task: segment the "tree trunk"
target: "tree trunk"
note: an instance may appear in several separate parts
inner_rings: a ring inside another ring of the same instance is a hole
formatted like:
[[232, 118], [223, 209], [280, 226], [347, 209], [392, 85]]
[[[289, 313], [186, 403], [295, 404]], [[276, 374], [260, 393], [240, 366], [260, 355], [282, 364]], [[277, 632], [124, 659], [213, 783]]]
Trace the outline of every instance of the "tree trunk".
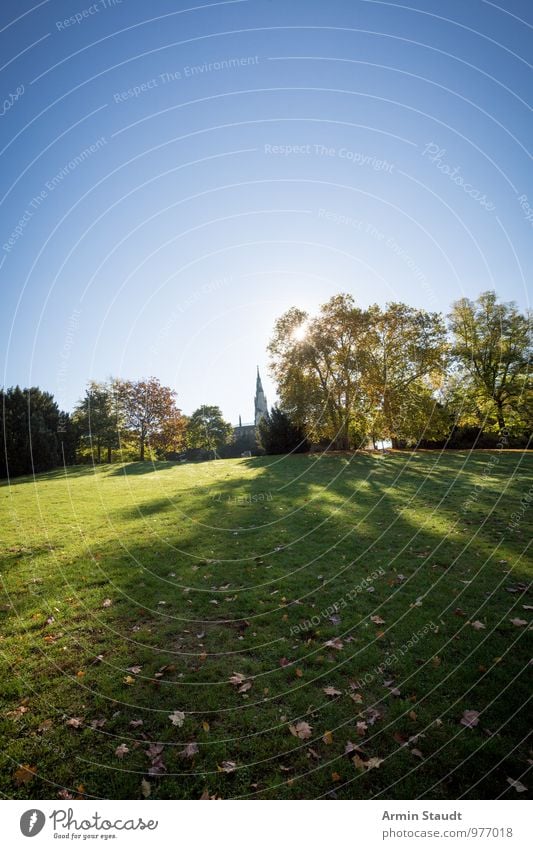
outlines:
[[500, 431], [500, 433], [504, 432], [506, 428], [505, 421], [503, 413], [503, 402], [500, 400], [496, 400], [496, 404], [497, 412], [496, 412], [498, 424]]
[[107, 449], [107, 462], [109, 465], [112, 461], [112, 451], [111, 446], [108, 446]]
[[145, 458], [145, 431], [144, 427], [141, 428], [140, 441], [140, 461], [143, 462]]
[[97, 442], [97, 463], [100, 464], [101, 462], [101, 445], [99, 439]]

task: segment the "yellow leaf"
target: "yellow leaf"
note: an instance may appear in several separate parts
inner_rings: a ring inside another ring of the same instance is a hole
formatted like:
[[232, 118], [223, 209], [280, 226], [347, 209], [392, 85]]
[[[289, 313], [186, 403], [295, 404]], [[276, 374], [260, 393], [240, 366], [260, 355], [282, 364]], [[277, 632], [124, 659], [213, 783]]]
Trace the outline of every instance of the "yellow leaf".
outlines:
[[123, 682], [128, 685], [133, 685], [135, 682], [135, 678], [130, 675], [128, 675], [123, 678]]
[[209, 722], [205, 721], [202, 722], [202, 727], [203, 729], [206, 733], [209, 732], [210, 728]]
[[15, 783], [19, 786], [27, 784], [32, 781], [35, 776], [36, 771], [36, 767], [28, 764], [21, 764], [15, 772], [13, 776]]
[[333, 740], [332, 732], [330, 731], [326, 731], [323, 736], [322, 739], [325, 744], [328, 745], [332, 744]]

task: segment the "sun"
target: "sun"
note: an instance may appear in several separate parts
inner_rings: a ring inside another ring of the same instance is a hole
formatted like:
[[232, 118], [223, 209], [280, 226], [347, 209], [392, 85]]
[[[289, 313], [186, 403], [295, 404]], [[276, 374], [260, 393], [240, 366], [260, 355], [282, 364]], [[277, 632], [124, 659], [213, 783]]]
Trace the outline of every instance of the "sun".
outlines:
[[306, 321], [294, 329], [292, 333], [292, 338], [297, 342], [301, 342], [305, 339], [307, 335], [308, 327]]

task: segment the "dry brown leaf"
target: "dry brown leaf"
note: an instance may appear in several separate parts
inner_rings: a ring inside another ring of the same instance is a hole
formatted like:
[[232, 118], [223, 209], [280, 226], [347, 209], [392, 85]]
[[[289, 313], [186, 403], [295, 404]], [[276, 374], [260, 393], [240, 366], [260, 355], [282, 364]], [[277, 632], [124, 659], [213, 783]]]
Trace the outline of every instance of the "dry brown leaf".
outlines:
[[185, 713], [176, 709], [173, 713], [168, 716], [173, 726], [178, 727], [182, 727], [185, 719]]
[[295, 724], [289, 725], [289, 729], [292, 734], [300, 739], [309, 739], [312, 735], [312, 727], [306, 721], [302, 721]]
[[527, 625], [529, 623], [525, 620], [521, 619], [517, 617], [514, 618], [510, 620], [513, 625], [517, 627], [523, 627]]
[[329, 647], [333, 648], [337, 650], [342, 650], [344, 645], [342, 641], [338, 638], [334, 638], [323, 644], [327, 647]]
[[461, 724], [467, 727], [474, 727], [478, 725], [479, 721], [479, 712], [474, 710], [465, 710], [462, 717], [460, 721]]
[[37, 767], [33, 766], [29, 764], [21, 764], [18, 768], [13, 774], [13, 778], [17, 786], [25, 785], [32, 781], [35, 778]]
[[342, 691], [339, 690], [332, 686], [328, 686], [324, 688], [323, 687], [323, 691], [326, 695], [331, 696], [338, 696], [342, 695]]
[[218, 771], [226, 773], [231, 773], [235, 771], [237, 766], [235, 762], [226, 760], [218, 767]]
[[65, 723], [67, 727], [71, 727], [76, 729], [80, 728], [83, 724], [84, 721], [82, 717], [73, 717], [69, 719]]
[[485, 624], [479, 620], [476, 620], [470, 623], [472, 627], [476, 630], [481, 630], [486, 628]]
[[143, 797], [145, 798], [149, 798], [151, 794], [151, 784], [145, 779], [143, 779], [141, 783], [141, 792]]
[[370, 620], [375, 624], [385, 624], [385, 620], [384, 620], [378, 615], [374, 615], [370, 617]]
[[107, 598], [103, 601], [102, 606], [104, 608], [109, 608], [111, 605], [112, 607], [112, 600], [109, 598]]
[[119, 759], [123, 759], [124, 755], [128, 753], [130, 751], [127, 745], [123, 743], [122, 742], [115, 750], [115, 756], [119, 758]]
[[198, 754], [199, 750], [198, 744], [194, 742], [189, 742], [184, 748], [180, 753], [179, 751], [179, 756], [185, 758], [190, 758], [194, 757], [194, 755]]
[[332, 732], [330, 731], [326, 731], [323, 736], [321, 740], [325, 743], [323, 744], [329, 745], [333, 743], [333, 739]]

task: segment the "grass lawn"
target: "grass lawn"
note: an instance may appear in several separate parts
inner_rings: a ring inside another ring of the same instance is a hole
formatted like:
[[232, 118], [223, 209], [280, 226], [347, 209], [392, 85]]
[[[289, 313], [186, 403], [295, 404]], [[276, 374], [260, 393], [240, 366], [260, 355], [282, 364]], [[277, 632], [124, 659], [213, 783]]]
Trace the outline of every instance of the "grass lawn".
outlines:
[[519, 505], [531, 485], [533, 457], [516, 452], [464, 452], [277, 458], [218, 461], [196, 465], [152, 464], [71, 468], [0, 486], [3, 597], [0, 611], [1, 705], [1, 793], [10, 798], [199, 798], [204, 794], [226, 798], [524, 798], [507, 779], [532, 786], [526, 775], [532, 757], [527, 744], [529, 581], [532, 566], [527, 553], [533, 510]]

